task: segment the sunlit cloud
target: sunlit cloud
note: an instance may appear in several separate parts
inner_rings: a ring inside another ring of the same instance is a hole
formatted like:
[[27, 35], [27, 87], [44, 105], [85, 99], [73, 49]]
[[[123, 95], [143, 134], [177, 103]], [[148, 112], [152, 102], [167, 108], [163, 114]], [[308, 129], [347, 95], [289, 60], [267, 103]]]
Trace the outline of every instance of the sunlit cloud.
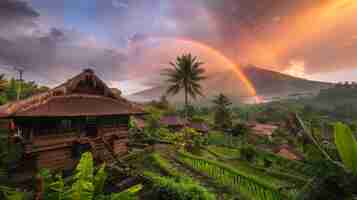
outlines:
[[286, 70], [284, 70], [284, 73], [288, 74], [292, 76], [303, 78], [308, 78], [305, 71], [305, 62], [301, 60], [291, 60]]

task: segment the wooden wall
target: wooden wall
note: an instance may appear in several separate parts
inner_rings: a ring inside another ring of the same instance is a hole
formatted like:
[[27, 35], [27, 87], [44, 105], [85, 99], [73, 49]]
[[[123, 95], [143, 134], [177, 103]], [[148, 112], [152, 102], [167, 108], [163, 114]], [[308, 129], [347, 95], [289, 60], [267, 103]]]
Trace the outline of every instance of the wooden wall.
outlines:
[[116, 155], [120, 155], [124, 154], [128, 152], [128, 139], [121, 139], [119, 140], [114, 140], [113, 143], [113, 150]]
[[61, 149], [58, 149], [49, 151], [39, 152], [36, 159], [36, 164], [38, 169], [45, 168], [47, 168], [53, 170], [57, 170], [70, 169], [74, 167], [76, 163], [76, 161], [72, 159], [72, 149], [70, 148], [65, 148]]

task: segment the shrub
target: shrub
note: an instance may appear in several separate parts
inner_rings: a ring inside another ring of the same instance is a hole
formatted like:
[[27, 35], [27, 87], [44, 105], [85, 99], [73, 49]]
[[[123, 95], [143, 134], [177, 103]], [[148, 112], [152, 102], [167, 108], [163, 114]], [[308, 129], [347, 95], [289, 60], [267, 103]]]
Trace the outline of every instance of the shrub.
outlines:
[[173, 200], [214, 200], [215, 196], [206, 189], [195, 182], [188, 178], [171, 178], [163, 177], [159, 175], [149, 172], [145, 172], [144, 175], [150, 180], [151, 184], [151, 191], [145, 199], [166, 200], [168, 199]]

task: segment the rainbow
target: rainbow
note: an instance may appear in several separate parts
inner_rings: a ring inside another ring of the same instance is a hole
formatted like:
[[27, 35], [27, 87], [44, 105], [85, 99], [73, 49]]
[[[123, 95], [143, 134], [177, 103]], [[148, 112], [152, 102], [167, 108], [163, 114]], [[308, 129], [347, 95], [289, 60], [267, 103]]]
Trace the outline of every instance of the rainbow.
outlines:
[[155, 40], [166, 41], [164, 40], [171, 41], [175, 41], [180, 43], [186, 45], [199, 48], [211, 53], [209, 54], [223, 63], [228, 67], [234, 71], [237, 76], [242, 82], [245, 87], [251, 96], [254, 97], [255, 103], [259, 103], [262, 101], [261, 100], [257, 94], [255, 87], [242, 71], [240, 70], [240, 66], [234, 63], [225, 56], [222, 53], [206, 44], [196, 41], [184, 38], [170, 37], [152, 37], [149, 39]]

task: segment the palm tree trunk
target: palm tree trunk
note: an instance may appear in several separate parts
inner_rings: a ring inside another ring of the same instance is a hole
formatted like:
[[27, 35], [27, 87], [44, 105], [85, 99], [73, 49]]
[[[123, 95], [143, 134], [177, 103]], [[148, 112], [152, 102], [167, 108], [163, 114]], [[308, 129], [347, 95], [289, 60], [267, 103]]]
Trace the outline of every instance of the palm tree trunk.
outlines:
[[185, 92], [184, 90], [185, 94], [185, 120], [188, 120], [188, 93], [186, 87], [185, 88]]

